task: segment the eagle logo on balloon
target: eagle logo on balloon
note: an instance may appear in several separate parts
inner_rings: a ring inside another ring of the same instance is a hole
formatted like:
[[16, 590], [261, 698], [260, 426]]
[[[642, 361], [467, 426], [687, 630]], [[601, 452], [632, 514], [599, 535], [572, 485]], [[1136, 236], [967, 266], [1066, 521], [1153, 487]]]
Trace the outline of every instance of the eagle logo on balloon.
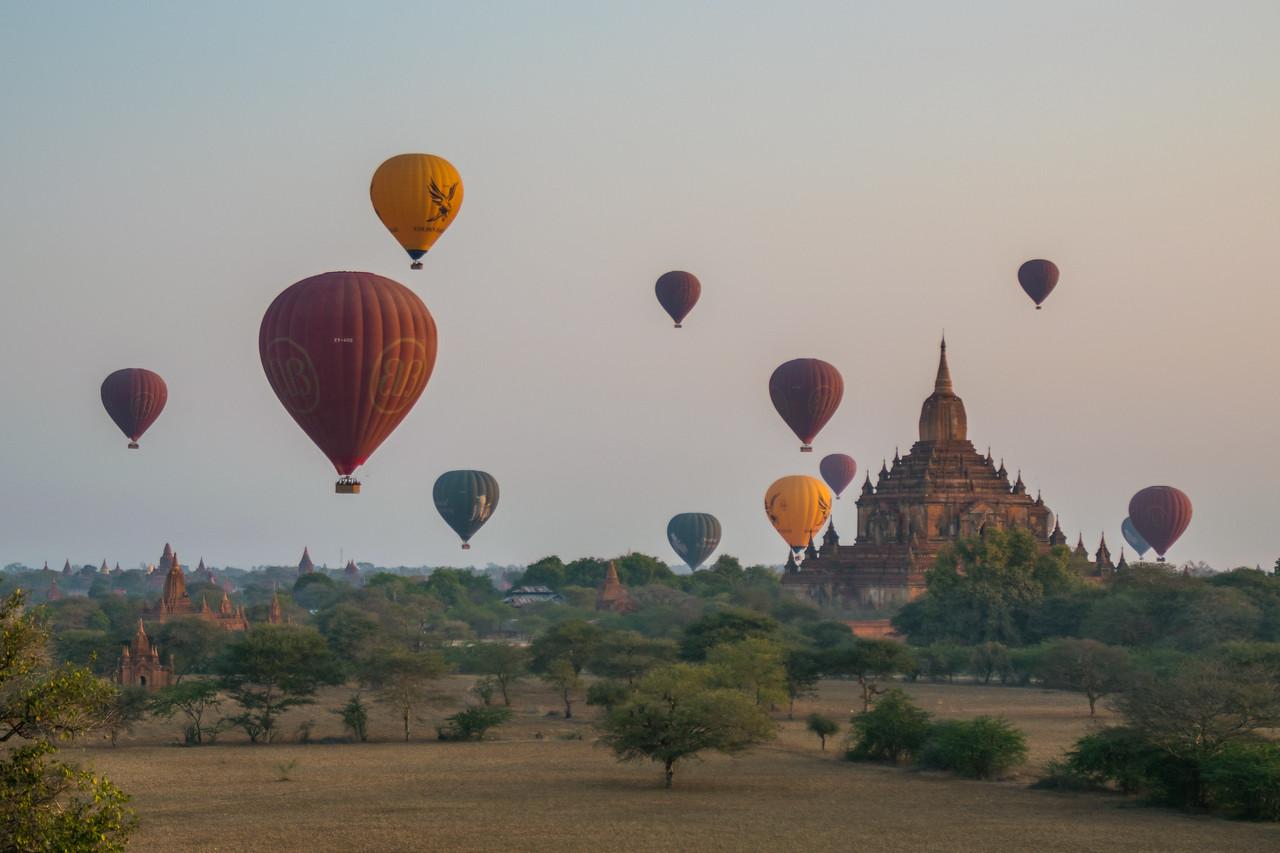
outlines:
[[426, 223], [435, 222], [449, 217], [453, 208], [454, 199], [458, 185], [457, 181], [451, 185], [445, 193], [436, 182], [432, 180], [429, 187], [429, 193], [432, 203], [436, 209], [436, 213], [428, 217]]

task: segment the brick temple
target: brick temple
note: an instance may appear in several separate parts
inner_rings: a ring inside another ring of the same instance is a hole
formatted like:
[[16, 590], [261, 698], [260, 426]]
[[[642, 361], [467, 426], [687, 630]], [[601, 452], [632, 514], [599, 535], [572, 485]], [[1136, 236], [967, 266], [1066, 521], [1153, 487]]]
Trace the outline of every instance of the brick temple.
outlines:
[[997, 468], [990, 453], [981, 455], [967, 437], [967, 417], [963, 402], [954, 390], [943, 340], [933, 393], [923, 402], [919, 423], [919, 439], [901, 459], [896, 452], [891, 465], [882, 465], [874, 487], [868, 475], [857, 501], [857, 536], [853, 545], [842, 545], [833, 524], [825, 532], [820, 550], [811, 541], [800, 564], [790, 557], [782, 581], [785, 589], [822, 605], [851, 609], [879, 608], [912, 600], [925, 592], [925, 574], [943, 548], [960, 538], [981, 534], [984, 530], [1020, 528], [1029, 531], [1046, 553], [1052, 544], [1065, 544], [1065, 538], [1040, 496], [1030, 497], [1020, 475], [1011, 483], [1002, 460]]

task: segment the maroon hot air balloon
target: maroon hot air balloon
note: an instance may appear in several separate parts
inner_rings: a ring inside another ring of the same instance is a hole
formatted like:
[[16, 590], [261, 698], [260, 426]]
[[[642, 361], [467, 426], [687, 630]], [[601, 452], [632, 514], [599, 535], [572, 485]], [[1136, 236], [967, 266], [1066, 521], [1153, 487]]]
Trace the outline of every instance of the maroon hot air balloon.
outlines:
[[769, 380], [769, 392], [773, 403], [780, 416], [802, 441], [801, 452], [811, 452], [813, 439], [834, 414], [841, 401], [843, 393], [843, 380], [838, 370], [826, 361], [810, 358], [799, 358], [787, 362], [776, 368]]
[[425, 305], [411, 290], [392, 280], [365, 272], [329, 272], [299, 281], [279, 294], [267, 310], [260, 327], [259, 346], [261, 360], [269, 383], [289, 413], [334, 465], [341, 477], [335, 490], [340, 493], [359, 493], [359, 483], [350, 476], [396, 428], [423, 393], [433, 369], [437, 352], [437, 328]]
[[682, 328], [682, 322], [696, 304], [700, 296], [701, 288], [699, 280], [693, 274], [682, 271], [672, 271], [664, 274], [656, 281], [655, 290], [658, 301], [675, 322], [675, 328]]
[[1051, 261], [1042, 259], [1032, 259], [1022, 264], [1018, 271], [1018, 279], [1023, 289], [1036, 305], [1036, 310], [1041, 310], [1041, 304], [1050, 294], [1058, 282], [1059, 276], [1059, 271], [1056, 265]]
[[163, 379], [152, 371], [140, 368], [127, 368], [112, 372], [101, 384], [101, 397], [104, 407], [111, 418], [129, 440], [129, 449], [139, 449], [138, 440], [161, 414], [167, 401], [167, 387]]
[[845, 488], [853, 481], [857, 469], [855, 460], [850, 455], [837, 453], [825, 456], [820, 462], [819, 469], [822, 477], [838, 498]]
[[1192, 516], [1192, 504], [1187, 495], [1178, 489], [1170, 486], [1152, 486], [1141, 490], [1132, 497], [1129, 506], [1129, 517], [1133, 525], [1159, 556], [1159, 561], [1163, 562], [1165, 553], [1178, 539], [1188, 526]]

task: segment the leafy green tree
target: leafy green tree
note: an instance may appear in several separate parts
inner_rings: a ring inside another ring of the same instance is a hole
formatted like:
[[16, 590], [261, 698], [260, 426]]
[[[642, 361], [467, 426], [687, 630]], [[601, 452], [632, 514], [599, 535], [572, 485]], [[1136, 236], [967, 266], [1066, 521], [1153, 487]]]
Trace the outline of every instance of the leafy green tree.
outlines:
[[445, 719], [447, 724], [438, 730], [440, 739], [461, 741], [482, 740], [490, 730], [508, 721], [512, 715], [510, 708], [495, 706], [471, 706]]
[[1131, 678], [1131, 666], [1128, 652], [1124, 649], [1085, 639], [1063, 638], [1047, 644], [1040, 661], [1039, 670], [1046, 686], [1083, 693], [1088, 700], [1091, 716], [1096, 716], [1096, 702], [1102, 697], [1123, 688]]
[[564, 707], [564, 719], [572, 719], [572, 708], [575, 696], [581, 684], [581, 675], [568, 657], [561, 657], [547, 663], [541, 667], [540, 678], [558, 692]]
[[1280, 821], [1280, 744], [1259, 739], [1232, 743], [1206, 762], [1202, 770], [1206, 786], [1216, 807], [1238, 817], [1257, 820]]
[[118, 688], [116, 696], [107, 713], [105, 725], [112, 747], [117, 746], [119, 734], [132, 732], [134, 726], [145, 718], [149, 710], [149, 697], [146, 689], [142, 687], [123, 686]]
[[673, 664], [652, 670], [641, 679], [633, 696], [606, 716], [602, 741], [612, 749], [619, 760], [649, 760], [663, 765], [665, 787], [671, 788], [677, 765], [706, 751], [736, 754], [775, 736], [775, 725], [763, 710], [739, 691], [715, 687], [717, 674], [710, 667], [687, 664]]
[[885, 692], [879, 685], [880, 681], [896, 673], [909, 672], [916, 668], [916, 663], [909, 649], [900, 643], [889, 640], [855, 639], [825, 651], [823, 657], [825, 662], [824, 669], [829, 674], [854, 678], [861, 687], [865, 711], [869, 710], [874, 697]]
[[243, 730], [253, 743], [270, 742], [275, 738], [278, 717], [291, 708], [312, 703], [315, 692], [321, 685], [338, 683], [341, 679], [341, 668], [321, 635], [315, 629], [288, 625], [264, 625], [253, 627], [230, 644], [219, 666], [222, 689], [240, 706], [241, 712], [228, 718], [230, 724]]
[[705, 660], [708, 652], [714, 646], [734, 643], [753, 638], [773, 639], [778, 636], [780, 627], [775, 620], [754, 611], [735, 609], [725, 609], [708, 613], [687, 628], [681, 641], [680, 652], [682, 658], [687, 661], [699, 662]]
[[332, 606], [349, 592], [345, 584], [339, 584], [325, 574], [316, 572], [299, 576], [292, 589], [292, 598], [298, 605], [309, 610], [317, 610]]
[[835, 735], [839, 730], [839, 725], [833, 720], [821, 714], [814, 712], [809, 715], [806, 720], [806, 729], [820, 738], [821, 750], [825, 752], [825, 745], [828, 737]]
[[998, 678], [1002, 681], [1006, 681], [1012, 670], [1012, 663], [1008, 648], [1003, 643], [992, 641], [977, 644], [971, 651], [970, 668], [974, 675], [982, 680], [984, 684], [989, 684], [993, 678]]
[[587, 665], [591, 672], [601, 677], [621, 680], [632, 686], [644, 673], [656, 666], [672, 662], [677, 658], [677, 647], [674, 641], [658, 638], [649, 638], [633, 631], [607, 631], [601, 637]]
[[506, 643], [476, 643], [467, 647], [463, 655], [464, 664], [469, 672], [485, 675], [492, 678], [501, 694], [504, 706], [510, 706], [510, 692], [514, 684], [527, 675], [529, 664], [529, 656], [526, 649]]
[[464, 569], [438, 568], [433, 571], [424, 584], [425, 591], [450, 607], [466, 604], [478, 605], [497, 601], [500, 597], [489, 575]]
[[785, 650], [783, 661], [786, 694], [788, 702], [788, 719], [794, 719], [794, 706], [798, 699], [815, 696], [817, 692], [817, 685], [824, 673], [824, 661], [821, 654], [808, 647], [793, 646]]
[[55, 760], [55, 741], [81, 736], [108, 723], [117, 698], [115, 689], [80, 666], [52, 664], [48, 631], [24, 609], [21, 591], [0, 599], [0, 743], [17, 742], [0, 755], [0, 850], [27, 851], [124, 851], [137, 821], [127, 806], [128, 796], [106, 779]]
[[374, 689], [376, 700], [395, 709], [401, 718], [405, 742], [410, 739], [412, 723], [416, 710], [426, 703], [431, 684], [445, 675], [447, 667], [443, 658], [437, 651], [415, 652], [396, 647], [375, 650], [363, 664], [362, 680]]
[[586, 692], [586, 703], [591, 706], [599, 706], [604, 708], [606, 712], [611, 711], [627, 699], [631, 693], [632, 685], [620, 681], [609, 679], [603, 679], [590, 684]]
[[714, 646], [708, 652], [706, 662], [716, 673], [717, 685], [741, 691], [755, 702], [757, 706], [767, 708], [787, 698], [787, 683], [783, 649], [779, 643], [770, 639], [756, 637]]
[[356, 691], [342, 708], [330, 711], [340, 717], [346, 730], [350, 732], [353, 740], [357, 742], [366, 742], [368, 738], [368, 707], [362, 700], [360, 694]]
[[954, 643], [936, 642], [926, 647], [912, 649], [925, 675], [934, 681], [953, 681], [955, 676], [968, 670], [972, 662], [972, 653], [969, 648]]
[[198, 745], [215, 740], [220, 727], [218, 722], [206, 724], [205, 715], [217, 713], [222, 705], [217, 682], [210, 680], [188, 680], [159, 689], [152, 697], [150, 707], [152, 714], [168, 720], [180, 713], [188, 720], [184, 732], [184, 739], [187, 744]]
[[851, 745], [846, 757], [856, 761], [886, 761], [896, 763], [908, 760], [920, 752], [928, 738], [932, 723], [930, 715], [915, 705], [903, 690], [895, 688], [886, 691], [873, 708], [852, 717]]
[[153, 642], [173, 664], [176, 681], [180, 683], [188, 675], [213, 673], [222, 654], [231, 640], [232, 635], [217, 625], [205, 620], [196, 618], [183, 618], [162, 623], [154, 628]]
[[564, 563], [556, 556], [551, 556], [539, 560], [529, 565], [516, 586], [545, 586], [557, 590], [566, 583], [566, 571]]
[[560, 623], [550, 628], [537, 637], [530, 646], [530, 666], [533, 671], [541, 674], [549, 671], [552, 665], [561, 661], [568, 662], [575, 676], [579, 675], [595, 653], [601, 641], [603, 632], [600, 627], [580, 619], [572, 619]]
[[1042, 556], [1038, 544], [1026, 530], [989, 531], [984, 535], [959, 540], [941, 552], [933, 568], [926, 573], [927, 595], [905, 606], [893, 620], [894, 627], [917, 643], [948, 641], [970, 644], [992, 641], [1018, 646], [1029, 637], [1028, 622], [1047, 596], [1062, 594], [1078, 587], [1083, 581], [1068, 568], [1068, 551], [1060, 546]]

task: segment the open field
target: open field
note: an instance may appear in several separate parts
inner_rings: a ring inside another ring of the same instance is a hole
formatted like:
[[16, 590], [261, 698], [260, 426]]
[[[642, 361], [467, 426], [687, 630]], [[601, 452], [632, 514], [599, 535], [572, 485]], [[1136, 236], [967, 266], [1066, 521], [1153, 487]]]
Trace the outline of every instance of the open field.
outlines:
[[[784, 724], [780, 740], [741, 759], [715, 758], [678, 770], [675, 790], [662, 791], [656, 766], [616, 764], [608, 752], [592, 744], [591, 708], [582, 707], [583, 721], [546, 718], [554, 697], [529, 683], [512, 700], [518, 717], [491, 743], [438, 744], [428, 719], [410, 744], [396, 742], [397, 720], [378, 708], [370, 730], [377, 743], [246, 746], [233, 734], [214, 747], [184, 749], [165, 745], [181, 729], [177, 722], [149, 721], [114, 749], [103, 745], [72, 751], [128, 789], [143, 820], [134, 848], [139, 851], [340, 850], [632, 850], [1087, 851], [1274, 851], [1280, 848], [1280, 828], [1135, 807], [1121, 797], [1034, 792], [1025, 786], [1032, 772], [1001, 784], [964, 781], [937, 774], [851, 764], [838, 759], [838, 749], [823, 754], [799, 721]], [[908, 688], [924, 706], [944, 717], [1003, 712], [1031, 736], [1033, 771], [1090, 725], [1082, 697], [1047, 691], [964, 685], [913, 685]], [[300, 720], [315, 719], [314, 738], [339, 736], [340, 724], [328, 711], [350, 694], [336, 689], [323, 695], [321, 704], [295, 712], [284, 729], [291, 738]], [[797, 718], [817, 707], [841, 720], [858, 704], [856, 684], [827, 682], [818, 700], [797, 707]], [[443, 716], [458, 706], [469, 679], [449, 679], [447, 705], [427, 716]], [[281, 766], [292, 762], [288, 781], [279, 781]]]

